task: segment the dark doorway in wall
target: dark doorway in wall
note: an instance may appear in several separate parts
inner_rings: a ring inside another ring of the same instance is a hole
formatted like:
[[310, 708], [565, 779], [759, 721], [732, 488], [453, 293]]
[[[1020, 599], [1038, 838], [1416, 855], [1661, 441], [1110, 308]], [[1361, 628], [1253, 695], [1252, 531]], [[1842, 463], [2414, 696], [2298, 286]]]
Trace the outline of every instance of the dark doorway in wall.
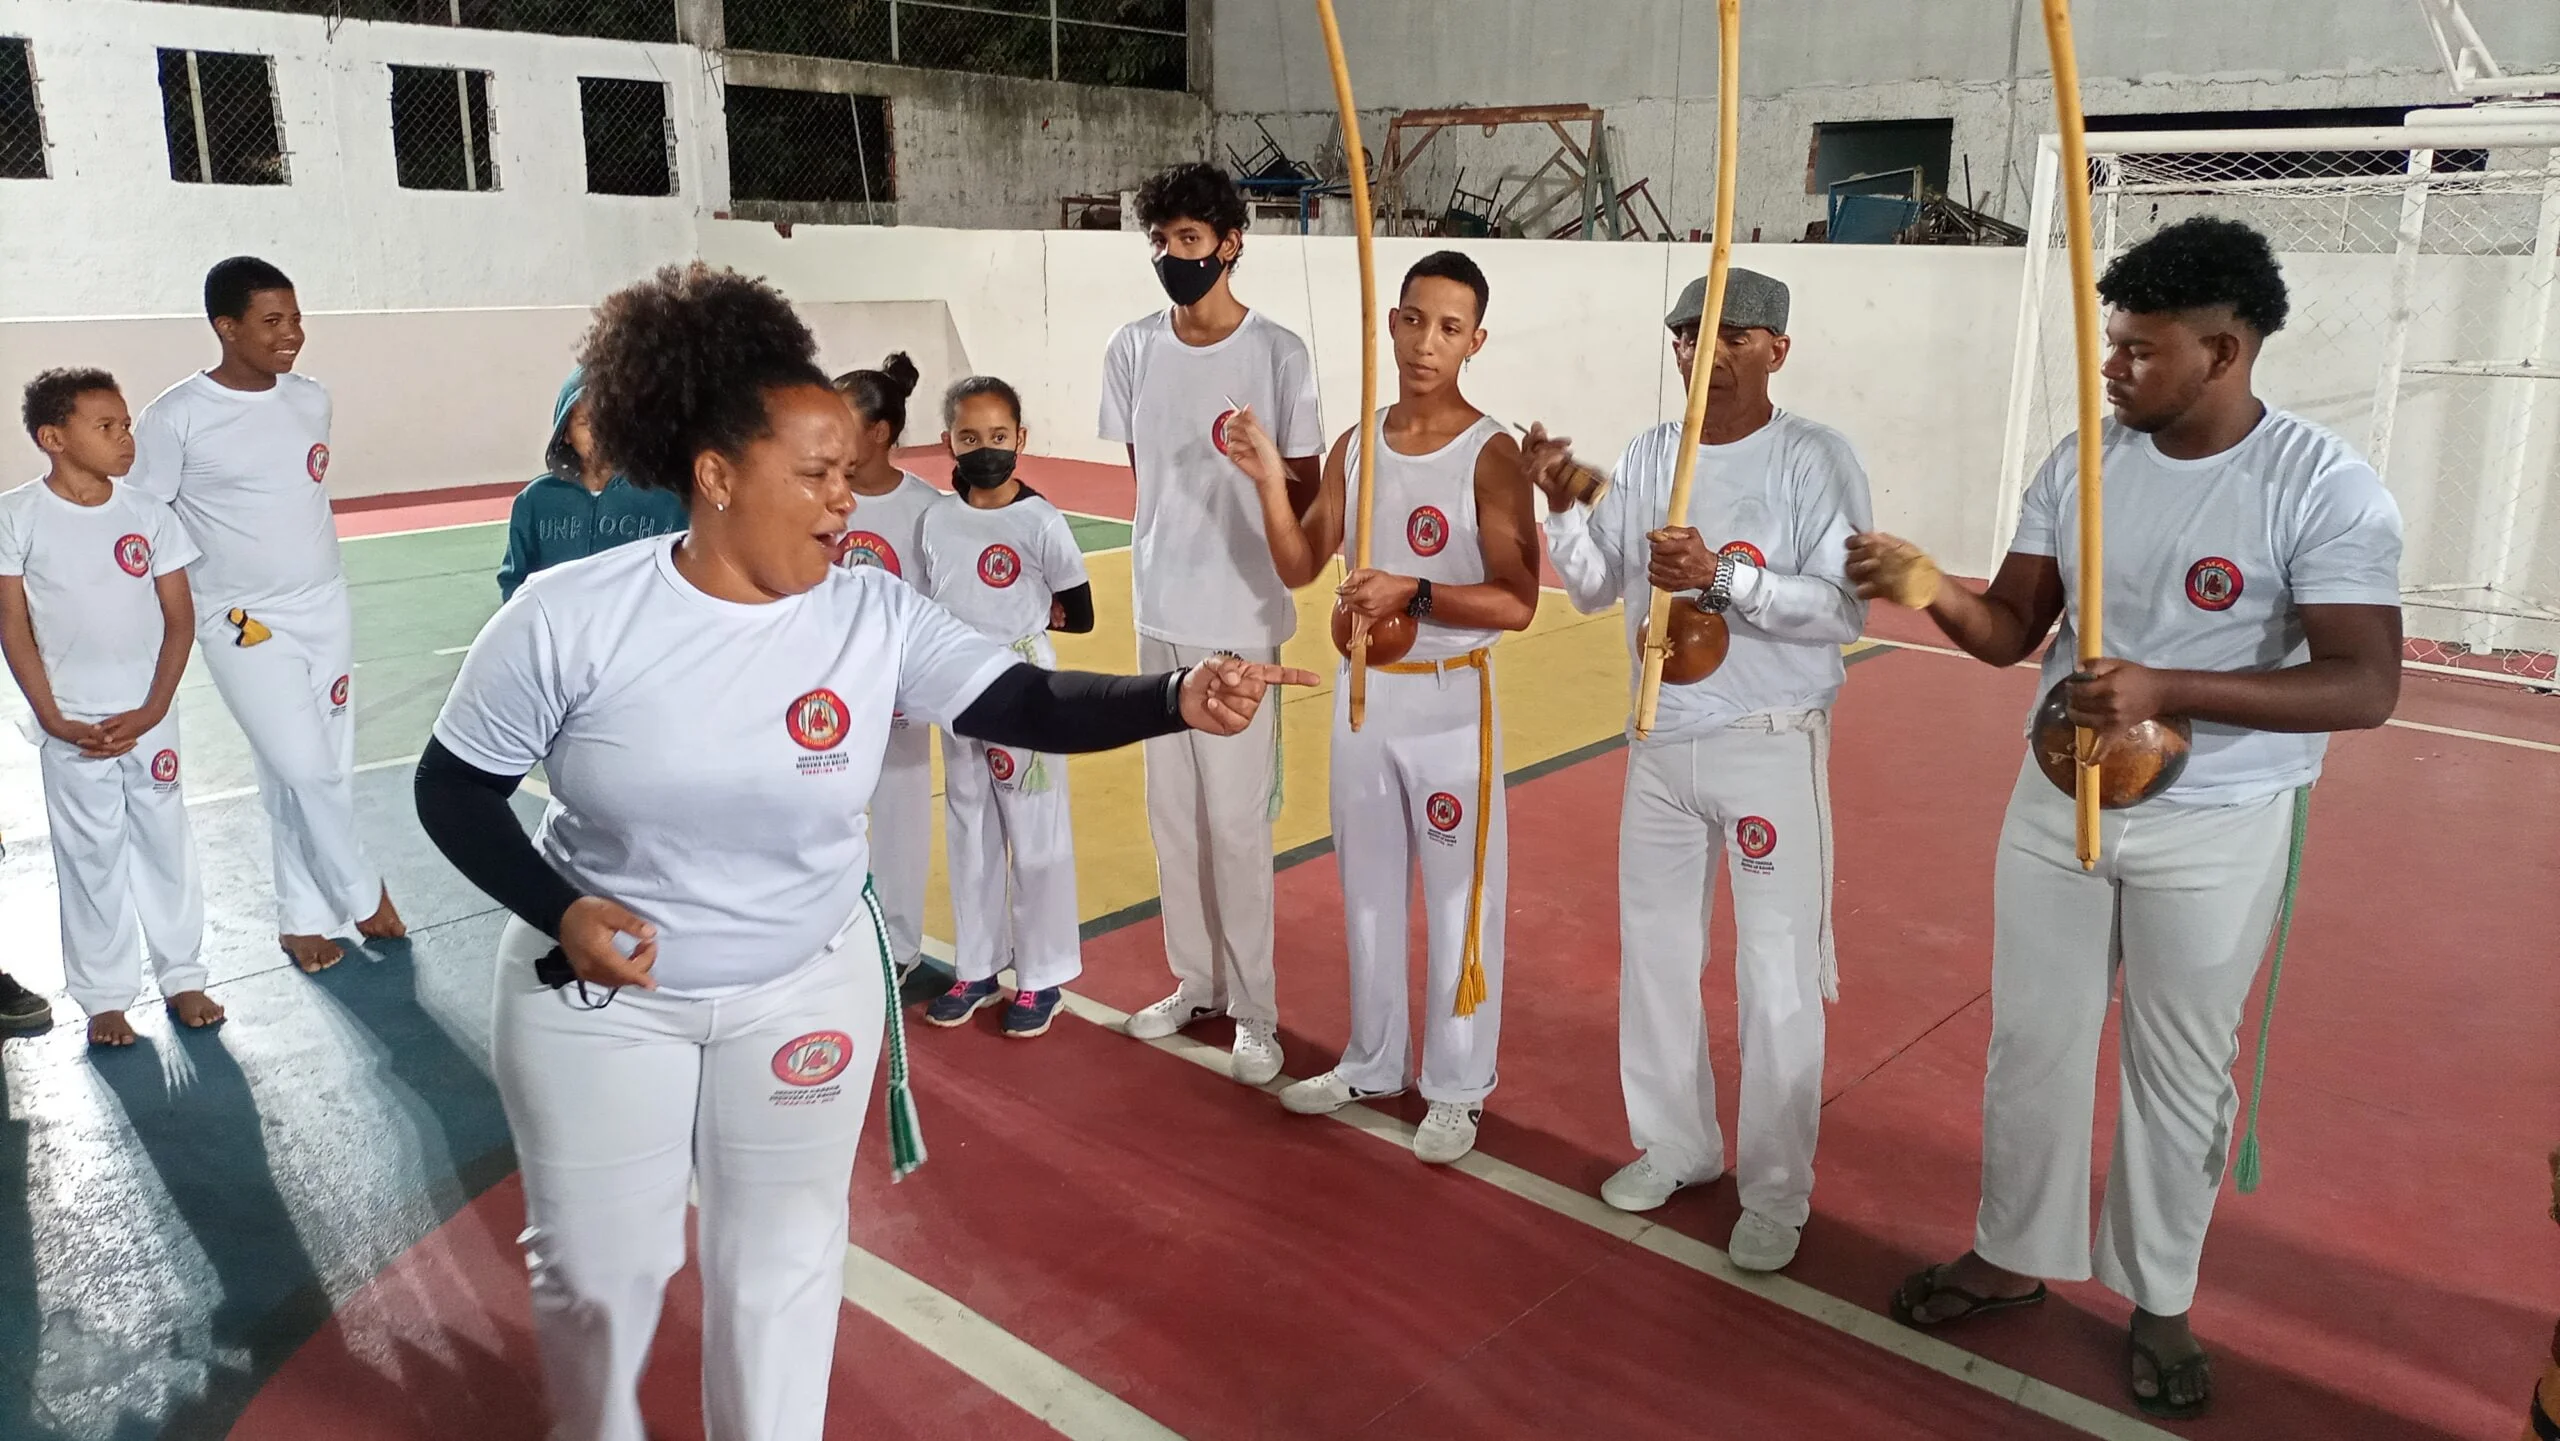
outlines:
[[1821, 123], [1815, 126], [1808, 167], [1807, 194], [1824, 194], [1833, 183], [1855, 177], [1918, 167], [1927, 190], [1943, 194], [1947, 188], [1952, 149], [1952, 119], [1918, 119]]

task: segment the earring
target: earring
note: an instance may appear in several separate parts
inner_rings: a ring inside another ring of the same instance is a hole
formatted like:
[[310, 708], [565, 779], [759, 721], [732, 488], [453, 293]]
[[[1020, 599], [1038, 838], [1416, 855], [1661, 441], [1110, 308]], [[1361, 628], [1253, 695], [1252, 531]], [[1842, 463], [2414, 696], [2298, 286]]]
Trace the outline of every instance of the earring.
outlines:
[[725, 513], [726, 507], [726, 502], [715, 502], [715, 511]]

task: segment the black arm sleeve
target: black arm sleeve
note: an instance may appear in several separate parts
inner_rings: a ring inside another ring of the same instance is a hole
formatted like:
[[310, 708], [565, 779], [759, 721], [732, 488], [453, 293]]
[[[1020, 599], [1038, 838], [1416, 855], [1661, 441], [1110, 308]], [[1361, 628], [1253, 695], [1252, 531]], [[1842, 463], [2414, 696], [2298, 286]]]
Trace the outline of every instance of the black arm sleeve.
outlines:
[[1133, 677], [1047, 669], [1019, 663], [998, 676], [950, 725], [953, 733], [984, 742], [1063, 755], [1108, 750], [1188, 729], [1180, 714], [1179, 691], [1186, 670]]
[[470, 765], [430, 738], [412, 782], [415, 807], [425, 834], [457, 871], [508, 910], [556, 941], [565, 910], [582, 894], [538, 853], [508, 801], [523, 778], [493, 774]]
[[1057, 593], [1053, 597], [1061, 612], [1060, 622], [1051, 628], [1061, 633], [1082, 634], [1093, 632], [1096, 623], [1090, 581]]

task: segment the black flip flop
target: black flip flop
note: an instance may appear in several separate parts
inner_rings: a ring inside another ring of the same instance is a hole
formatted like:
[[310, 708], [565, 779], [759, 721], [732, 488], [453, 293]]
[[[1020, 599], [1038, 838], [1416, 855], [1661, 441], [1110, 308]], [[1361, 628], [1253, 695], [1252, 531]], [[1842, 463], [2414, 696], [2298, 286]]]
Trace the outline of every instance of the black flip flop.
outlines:
[[[2202, 1350], [2171, 1365], [2164, 1365], [2156, 1353], [2138, 1338], [2128, 1334], [2126, 1356], [2128, 1393], [2145, 1414], [2162, 1419], [2189, 1420], [2198, 1418], [2208, 1409], [2212, 1398], [2210, 1356]], [[2133, 1367], [2136, 1357], [2149, 1363], [2154, 1374], [2159, 1394], [2146, 1397], [2133, 1388]], [[2181, 1404], [2168, 1400], [2172, 1393], [2183, 1388], [2172, 1383], [2199, 1373], [2204, 1385], [2196, 1400]]]
[[[2015, 1297], [1985, 1297], [1945, 1282], [1942, 1278], [1952, 1263], [1940, 1263], [1907, 1279], [1892, 1296], [1891, 1311], [1897, 1321], [1921, 1330], [1977, 1318], [1986, 1314], [2036, 1305], [2047, 1299], [2048, 1288], [2040, 1281], [2033, 1291]], [[1916, 1315], [1919, 1306], [1948, 1295], [1965, 1303], [1966, 1309], [1954, 1315], [1925, 1320]], [[1915, 1284], [1923, 1291], [1916, 1303], [1908, 1298]]]

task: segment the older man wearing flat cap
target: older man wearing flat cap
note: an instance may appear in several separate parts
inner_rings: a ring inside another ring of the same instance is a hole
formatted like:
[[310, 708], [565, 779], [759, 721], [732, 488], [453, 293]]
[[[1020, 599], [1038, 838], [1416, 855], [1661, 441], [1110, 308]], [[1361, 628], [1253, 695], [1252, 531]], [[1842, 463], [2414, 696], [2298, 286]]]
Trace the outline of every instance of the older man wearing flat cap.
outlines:
[[[1553, 510], [1545, 524], [1552, 560], [1576, 609], [1590, 614], [1622, 601], [1631, 656], [1655, 588], [1727, 618], [1731, 644], [1722, 665], [1697, 682], [1663, 686], [1653, 733], [1631, 743], [1620, 830], [1621, 1076], [1633, 1145], [1641, 1154], [1603, 1185], [1602, 1198], [1622, 1210], [1650, 1211], [1684, 1188], [1715, 1182], [1726, 1170], [1700, 993], [1718, 858], [1729, 857], [1737, 920], [1741, 1072], [1737, 1167], [1742, 1212], [1728, 1251], [1738, 1267], [1773, 1272], [1793, 1260], [1810, 1207], [1828, 1000], [1836, 997], [1827, 765], [1830, 708], [1844, 678], [1841, 646], [1860, 635], [1865, 611], [1845, 573], [1847, 538], [1871, 524], [1868, 479], [1841, 433], [1772, 404], [1769, 381], [1789, 357], [1787, 286], [1763, 274], [1732, 270], [1710, 363], [1710, 395], [1687, 527], [1665, 527], [1682, 425], [1668, 421], [1635, 438], [1596, 499], [1580, 501], [1566, 442], [1534, 427], [1522, 458]], [[1698, 361], [1706, 285], [1702, 278], [1684, 292], [1665, 321], [1684, 384]]]

